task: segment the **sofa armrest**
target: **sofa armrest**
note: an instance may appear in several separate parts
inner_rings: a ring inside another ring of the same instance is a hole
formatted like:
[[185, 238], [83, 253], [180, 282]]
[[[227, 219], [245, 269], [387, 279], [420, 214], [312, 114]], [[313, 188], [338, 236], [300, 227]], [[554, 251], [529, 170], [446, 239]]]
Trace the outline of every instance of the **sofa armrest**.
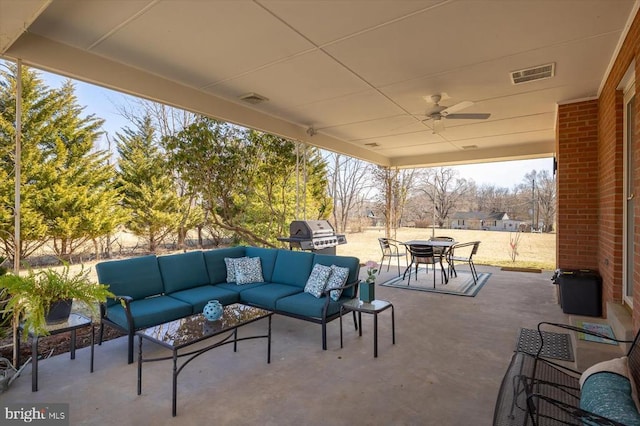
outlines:
[[354, 282], [343, 285], [343, 286], [325, 290], [321, 293], [324, 298], [324, 304], [322, 314], [324, 319], [326, 319], [329, 305], [332, 300], [330, 296], [330, 292], [336, 290], [341, 290], [343, 293], [345, 289], [353, 288], [352, 287], [356, 286], [356, 291], [353, 298], [357, 297], [357, 291], [358, 287], [357, 286], [360, 282], [360, 280], [355, 280]]
[[[330, 297], [330, 295], [331, 291], [338, 290], [344, 291], [346, 289], [352, 288], [360, 283], [360, 279], [355, 281], [351, 283], [348, 283], [342, 286], [325, 290], [322, 291], [322, 295], [328, 298]], [[353, 296], [356, 297], [357, 295], [357, 286], [356, 288], [356, 294]]]
[[[129, 330], [131, 331], [135, 330], [134, 324], [133, 317], [131, 313], [130, 305], [133, 300], [132, 296], [120, 295], [116, 295], [113, 299], [120, 302], [125, 311], [127, 322], [129, 326]], [[107, 318], [107, 312], [108, 308], [105, 302], [100, 303], [100, 314], [101, 318]]]
[[623, 340], [612, 337], [583, 328], [574, 326], [569, 324], [557, 323], [543, 321], [543, 322], [538, 323], [537, 328], [539, 335], [540, 341], [542, 342], [535, 357], [539, 357], [541, 352], [544, 345], [543, 332], [543, 326], [555, 327], [568, 330], [586, 334], [606, 339], [620, 343], [633, 343], [633, 340]]

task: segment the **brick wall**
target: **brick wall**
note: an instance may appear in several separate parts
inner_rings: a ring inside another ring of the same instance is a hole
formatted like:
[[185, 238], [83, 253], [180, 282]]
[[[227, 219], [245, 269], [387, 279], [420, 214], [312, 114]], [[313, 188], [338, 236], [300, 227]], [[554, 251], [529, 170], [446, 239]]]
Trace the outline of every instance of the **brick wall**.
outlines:
[[[626, 196], [624, 192], [623, 95], [621, 88], [622, 79], [635, 58], [636, 66], [636, 81], [640, 81], [640, 16], [636, 15], [597, 100], [577, 102], [559, 106], [558, 115], [557, 142], [558, 172], [557, 176], [558, 194], [558, 220], [557, 251], [558, 267], [597, 269], [603, 278], [603, 302], [622, 303], [623, 274], [624, 210]], [[635, 224], [633, 232], [636, 247], [640, 247], [640, 146], [640, 102], [637, 102], [635, 131], [636, 137], [634, 192], [639, 196], [635, 206]], [[634, 261], [635, 270], [633, 278], [634, 296], [633, 321], [636, 331], [640, 326], [640, 249], [636, 249]], [[636, 94], [640, 95], [639, 87], [636, 83]]]
[[589, 269], [598, 269], [598, 231], [599, 227], [598, 168], [598, 99], [562, 105], [558, 106], [557, 145], [557, 240], [557, 264], [559, 268], [568, 269], [584, 268]]
[[[617, 57], [600, 95], [599, 148], [599, 181], [601, 222], [599, 239], [601, 247], [600, 254], [600, 272], [603, 277], [603, 295], [605, 300], [622, 304], [623, 277], [624, 209], [626, 198], [623, 187], [624, 171], [623, 135], [624, 131], [623, 118], [624, 113], [623, 96], [621, 85], [622, 79], [631, 65], [634, 58], [636, 59], [636, 82], [640, 76], [638, 65], [640, 61], [637, 57], [640, 40], [640, 18], [637, 14]], [[634, 295], [633, 322], [636, 331], [640, 326], [640, 251], [636, 249], [635, 272], [633, 279]], [[640, 188], [638, 184], [638, 170], [640, 170], [640, 156], [635, 154], [636, 162], [634, 166], [636, 178], [635, 187]], [[636, 223], [640, 212], [640, 203], [636, 203], [635, 209]], [[639, 123], [636, 110], [636, 135], [638, 134]], [[631, 230], [636, 239], [638, 232]], [[640, 93], [636, 87], [636, 95]], [[640, 141], [637, 135], [635, 141]], [[639, 229], [638, 223], [634, 229]]]

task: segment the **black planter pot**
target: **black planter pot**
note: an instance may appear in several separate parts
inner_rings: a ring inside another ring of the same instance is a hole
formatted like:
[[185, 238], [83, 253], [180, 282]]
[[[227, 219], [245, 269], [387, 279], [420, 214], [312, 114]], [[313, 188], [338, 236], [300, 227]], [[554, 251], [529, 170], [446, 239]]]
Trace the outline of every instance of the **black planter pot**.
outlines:
[[70, 315], [73, 299], [64, 299], [51, 304], [48, 311], [45, 316], [46, 324], [54, 324], [61, 323], [67, 321]]

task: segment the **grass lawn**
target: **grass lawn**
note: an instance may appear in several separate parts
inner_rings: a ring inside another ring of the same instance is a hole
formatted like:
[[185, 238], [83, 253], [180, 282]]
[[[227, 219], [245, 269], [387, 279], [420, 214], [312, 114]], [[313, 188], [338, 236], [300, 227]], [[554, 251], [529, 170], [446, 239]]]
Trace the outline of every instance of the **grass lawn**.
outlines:
[[[474, 259], [476, 264], [552, 270], [556, 269], [556, 235], [540, 233], [520, 233], [516, 261], [512, 262], [510, 255], [510, 232], [468, 230], [436, 229], [435, 236], [451, 236], [458, 242], [481, 241], [478, 252]], [[347, 244], [337, 246], [337, 254], [356, 256], [364, 263], [369, 260], [381, 261], [381, 251], [377, 239], [384, 236], [384, 228], [368, 228], [362, 233], [347, 233]], [[396, 239], [402, 241], [408, 241], [414, 239], [428, 239], [432, 234], [432, 230], [428, 228], [410, 228], [406, 227], [398, 229]]]

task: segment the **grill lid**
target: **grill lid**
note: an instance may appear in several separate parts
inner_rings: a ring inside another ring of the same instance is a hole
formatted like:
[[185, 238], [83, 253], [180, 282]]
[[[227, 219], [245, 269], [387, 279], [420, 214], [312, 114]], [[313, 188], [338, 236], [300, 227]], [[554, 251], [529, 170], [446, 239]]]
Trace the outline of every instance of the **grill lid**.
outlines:
[[293, 221], [290, 225], [290, 237], [310, 239], [336, 235], [332, 225], [326, 220], [309, 220], [307, 221]]

